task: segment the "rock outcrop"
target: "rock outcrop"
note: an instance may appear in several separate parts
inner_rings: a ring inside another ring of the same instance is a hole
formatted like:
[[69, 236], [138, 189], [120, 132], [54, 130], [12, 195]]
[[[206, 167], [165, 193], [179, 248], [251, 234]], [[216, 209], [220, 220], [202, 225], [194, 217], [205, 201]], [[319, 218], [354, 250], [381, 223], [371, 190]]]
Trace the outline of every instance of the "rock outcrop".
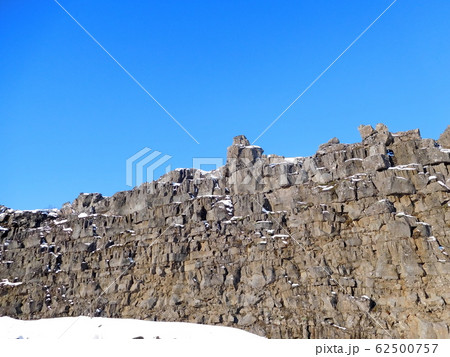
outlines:
[[449, 338], [450, 260], [448, 255], [450, 235], [450, 159], [448, 128], [439, 140], [422, 139], [418, 130], [391, 133], [384, 124], [375, 127], [360, 126], [362, 143], [344, 144], [335, 138], [321, 146], [315, 156], [291, 158], [264, 154], [260, 147], [252, 146], [244, 136], [236, 137], [228, 150], [226, 166], [212, 172], [190, 169], [175, 170], [155, 181], [110, 197], [94, 194], [82, 194], [72, 203], [65, 204], [60, 210], [19, 211], [0, 206], [1, 263], [0, 268], [0, 314], [23, 319], [82, 315], [136, 318], [163, 321], [183, 321], [234, 326], [271, 338]]
[[438, 141], [441, 146], [446, 149], [450, 149], [450, 124], [446, 129], [441, 135]]

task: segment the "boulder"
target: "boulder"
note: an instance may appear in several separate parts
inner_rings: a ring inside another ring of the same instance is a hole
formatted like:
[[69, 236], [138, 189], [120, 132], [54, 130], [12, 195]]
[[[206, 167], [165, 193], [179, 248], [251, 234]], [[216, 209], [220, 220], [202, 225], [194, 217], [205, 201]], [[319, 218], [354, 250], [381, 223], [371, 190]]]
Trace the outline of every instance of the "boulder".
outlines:
[[360, 125], [358, 128], [360, 134], [363, 141], [375, 133], [375, 131], [371, 125]]
[[387, 156], [383, 154], [378, 154], [370, 156], [369, 156], [363, 160], [363, 164], [364, 170], [365, 172], [369, 172], [385, 170], [391, 166], [390, 162]]

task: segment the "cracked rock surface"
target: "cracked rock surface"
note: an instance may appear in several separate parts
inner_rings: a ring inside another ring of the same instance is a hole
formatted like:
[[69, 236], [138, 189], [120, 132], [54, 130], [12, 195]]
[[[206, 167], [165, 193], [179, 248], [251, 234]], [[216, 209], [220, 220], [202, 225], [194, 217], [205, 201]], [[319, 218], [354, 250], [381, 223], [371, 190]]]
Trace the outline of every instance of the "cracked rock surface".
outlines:
[[226, 165], [210, 173], [194, 169], [177, 169], [152, 182], [107, 198], [98, 193], [83, 194], [58, 210], [17, 211], [0, 205], [0, 314], [22, 319], [85, 315], [189, 322], [236, 327], [271, 338], [449, 338], [450, 268], [450, 160], [449, 127], [438, 140], [421, 138], [419, 130], [391, 133], [384, 124], [360, 127], [362, 143], [344, 144], [334, 137], [310, 157], [288, 158], [263, 154], [262, 148], [250, 145], [244, 136], [237, 136], [228, 150]]

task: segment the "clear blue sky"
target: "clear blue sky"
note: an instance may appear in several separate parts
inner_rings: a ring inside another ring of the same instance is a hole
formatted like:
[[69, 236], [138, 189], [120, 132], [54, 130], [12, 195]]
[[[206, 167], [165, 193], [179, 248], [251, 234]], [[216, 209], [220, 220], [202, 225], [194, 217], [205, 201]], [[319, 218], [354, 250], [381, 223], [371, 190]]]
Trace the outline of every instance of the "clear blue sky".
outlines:
[[[224, 157], [234, 135], [243, 134], [253, 141], [393, 0], [213, 1], [152, 1], [62, 0], [58, 1], [201, 143], [196, 143], [175, 124], [170, 117], [143, 92], [54, 1], [0, 0], [0, 126], [1, 160], [0, 203], [16, 209], [59, 207], [66, 201], [71, 201], [81, 192], [100, 192], [107, 196], [128, 188], [125, 183], [125, 160], [146, 146], [174, 157], [170, 161], [171, 167], [192, 167], [192, 157]], [[320, 144], [336, 136], [343, 142], [360, 142], [357, 125], [384, 122], [393, 131], [420, 128], [423, 137], [437, 138], [449, 123], [450, 101], [450, 45], [450, 0], [398, 0], [384, 15], [257, 143], [265, 152], [288, 156], [312, 155]]]

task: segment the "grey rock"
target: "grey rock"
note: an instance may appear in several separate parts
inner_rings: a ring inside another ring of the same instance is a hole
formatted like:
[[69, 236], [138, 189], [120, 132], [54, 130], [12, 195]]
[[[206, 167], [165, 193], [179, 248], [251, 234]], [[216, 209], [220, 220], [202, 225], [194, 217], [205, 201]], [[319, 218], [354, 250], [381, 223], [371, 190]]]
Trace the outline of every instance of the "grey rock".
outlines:
[[[449, 235], [450, 208], [449, 204], [450, 164], [445, 132], [439, 140], [440, 148], [433, 139], [421, 139], [418, 129], [391, 134], [381, 123], [374, 129], [369, 126], [360, 127], [362, 143], [340, 144], [336, 138], [323, 145], [314, 156], [291, 158], [263, 154], [262, 148], [251, 145], [244, 136], [237, 136], [228, 150], [226, 165], [210, 173], [192, 169], [181, 169], [170, 172], [153, 182], [107, 197], [96, 194], [83, 194], [58, 210], [18, 211], [0, 205], [0, 316], [31, 319], [81, 315], [99, 310], [102, 317], [138, 318], [161, 321], [181, 321], [238, 327], [270, 338], [385, 338], [391, 335], [400, 338], [450, 338], [447, 302], [450, 298]], [[369, 311], [386, 330], [366, 317]]]
[[369, 156], [363, 160], [363, 165], [365, 173], [366, 172], [378, 171], [387, 169], [391, 166], [388, 158], [383, 154], [377, 154], [375, 155]]
[[450, 149], [450, 125], [448, 125], [444, 132], [440, 135], [438, 142], [442, 147], [446, 149]]
[[369, 137], [375, 133], [375, 131], [371, 125], [360, 125], [358, 128], [359, 131], [362, 139], [363, 140]]

